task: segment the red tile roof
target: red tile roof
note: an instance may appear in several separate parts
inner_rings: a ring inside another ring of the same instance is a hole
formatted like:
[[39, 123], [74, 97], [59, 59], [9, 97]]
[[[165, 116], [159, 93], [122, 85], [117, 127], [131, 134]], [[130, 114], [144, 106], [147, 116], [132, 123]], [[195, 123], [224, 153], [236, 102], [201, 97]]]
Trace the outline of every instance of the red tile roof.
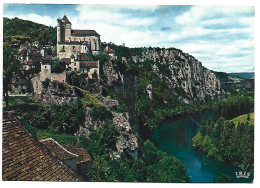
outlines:
[[108, 46], [104, 49], [105, 54], [106, 53], [114, 53], [114, 50], [112, 49]]
[[77, 160], [77, 162], [75, 163], [79, 164], [84, 162], [88, 162], [92, 161], [91, 157], [90, 156], [85, 149], [81, 148], [78, 146], [74, 144], [63, 144], [65, 145], [61, 145], [69, 151], [77, 155], [78, 155]]
[[79, 156], [75, 154], [70, 152], [63, 147], [54, 140], [51, 138], [47, 138], [49, 139], [40, 140], [40, 143], [42, 143], [51, 151], [53, 155], [57, 157], [61, 160], [64, 160], [73, 158], [77, 158]]
[[37, 138], [31, 134], [28, 130], [18, 119], [13, 116], [9, 115], [5, 112], [3, 118], [3, 127], [2, 136], [3, 140], [2, 145], [2, 179], [5, 181], [57, 181], [78, 181], [82, 180], [78, 177], [68, 168], [60, 161], [56, 157], [52, 156], [48, 149], [38, 142]]
[[91, 59], [84, 53], [80, 53], [80, 60], [83, 61], [90, 61]]
[[89, 62], [80, 62], [80, 67], [82, 68], [93, 67], [98, 68], [98, 62], [96, 61], [93, 61]]
[[76, 35], [81, 36], [96, 35], [100, 35], [94, 30], [71, 30], [71, 35], [74, 36]]

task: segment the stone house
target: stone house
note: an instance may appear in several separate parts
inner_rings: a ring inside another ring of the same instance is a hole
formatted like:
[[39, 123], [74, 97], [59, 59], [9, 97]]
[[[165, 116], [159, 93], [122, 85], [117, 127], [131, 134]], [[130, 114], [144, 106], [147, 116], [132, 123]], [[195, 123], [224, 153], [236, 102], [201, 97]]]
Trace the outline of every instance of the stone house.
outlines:
[[104, 50], [104, 53], [109, 55], [112, 59], [116, 59], [115, 52], [116, 51], [112, 49], [108, 46], [106, 46]]
[[11, 90], [9, 94], [10, 96], [15, 95], [31, 95], [31, 86], [30, 82], [22, 78], [20, 78], [17, 76], [15, 77], [11, 80]]
[[87, 53], [100, 54], [100, 45], [101, 47], [100, 35], [94, 30], [76, 30], [71, 28], [72, 23], [69, 20], [65, 14], [62, 19], [60, 18], [57, 19], [57, 55], [59, 59], [66, 58], [70, 58], [73, 54], [75, 57], [77, 53]]
[[94, 61], [89, 58], [85, 53], [80, 53], [75, 56], [73, 55], [72, 54], [71, 58], [64, 58], [60, 60], [60, 63], [64, 63], [66, 67], [67, 70], [79, 73], [83, 73], [88, 75], [86, 76], [90, 79], [98, 79], [99, 81], [99, 61]]
[[39, 65], [40, 61], [42, 61], [42, 59], [45, 55], [44, 50], [32, 45], [21, 45], [19, 49], [18, 50], [16, 57], [19, 62], [20, 62], [22, 66], [22, 70], [30, 70], [28, 69], [33, 68], [38, 65]]
[[42, 85], [42, 81], [44, 81], [47, 79], [49, 79], [51, 81], [66, 82], [67, 80], [67, 76], [66, 72], [60, 73], [51, 73], [51, 65], [52, 61], [51, 57], [44, 57], [41, 63], [41, 72], [32, 78], [31, 81], [33, 89], [33, 95], [37, 97], [40, 97], [42, 94], [43, 89], [44, 89]]

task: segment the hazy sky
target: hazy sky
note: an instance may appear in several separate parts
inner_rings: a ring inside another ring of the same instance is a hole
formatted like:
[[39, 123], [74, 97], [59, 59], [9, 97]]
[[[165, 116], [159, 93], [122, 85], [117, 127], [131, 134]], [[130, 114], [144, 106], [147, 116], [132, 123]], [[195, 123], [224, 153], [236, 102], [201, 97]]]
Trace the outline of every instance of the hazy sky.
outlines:
[[72, 29], [93, 29], [100, 33], [102, 42], [113, 42], [117, 44], [125, 43], [126, 46], [133, 47], [173, 47], [178, 48], [200, 60], [205, 67], [216, 71], [233, 72], [248, 72], [254, 70], [254, 7], [244, 6], [151, 6], [103, 5], [83, 5], [27, 4], [4, 4], [4, 16], [10, 18], [17, 17], [51, 26], [56, 26], [56, 19], [66, 14], [72, 24]]

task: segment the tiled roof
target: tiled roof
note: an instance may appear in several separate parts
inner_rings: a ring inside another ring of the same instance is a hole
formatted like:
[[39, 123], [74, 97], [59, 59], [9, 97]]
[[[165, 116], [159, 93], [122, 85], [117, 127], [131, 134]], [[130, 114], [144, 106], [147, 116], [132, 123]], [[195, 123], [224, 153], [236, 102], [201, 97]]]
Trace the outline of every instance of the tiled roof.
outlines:
[[81, 36], [92, 35], [100, 35], [94, 30], [71, 30], [71, 34], [72, 36], [77, 35]]
[[80, 53], [80, 60], [83, 61], [87, 61], [92, 60], [84, 53]]
[[78, 155], [77, 160], [77, 162], [75, 163], [79, 164], [85, 162], [93, 161], [92, 160], [90, 156], [85, 149], [81, 148], [78, 146], [74, 144], [63, 144], [65, 145], [61, 145], [69, 151], [73, 153]]
[[12, 78], [11, 81], [12, 84], [29, 84], [31, 83], [26, 80], [21, 78], [14, 77], [16, 78]]
[[98, 62], [96, 61], [93, 61], [89, 62], [80, 62], [80, 67], [82, 68], [86, 67], [84, 68], [91, 67], [96, 67], [97, 69], [98, 65]]
[[104, 49], [105, 54], [106, 53], [114, 53], [114, 50], [112, 49], [108, 46]]
[[3, 138], [2, 149], [2, 179], [5, 181], [56, 181], [80, 181], [80, 179], [60, 161], [56, 158], [41, 144], [38, 141], [18, 119], [13, 116], [7, 116], [5, 111], [3, 119], [3, 129], [2, 134]]
[[23, 65], [27, 65], [31, 66], [35, 64], [37, 62], [33, 61], [24, 61]]
[[69, 64], [67, 63], [71, 63], [71, 58], [61, 58], [63, 59], [59, 60], [59, 62]]
[[64, 160], [78, 157], [79, 156], [75, 154], [70, 152], [63, 147], [54, 140], [51, 138], [47, 138], [49, 139], [40, 140], [40, 142], [44, 144], [52, 153], [53, 155], [57, 157], [61, 160]]
[[70, 22], [65, 14], [64, 17], [63, 16], [62, 21], [66, 22]]
[[46, 56], [42, 58], [42, 61], [47, 62], [51, 61], [52, 60], [51, 56]]

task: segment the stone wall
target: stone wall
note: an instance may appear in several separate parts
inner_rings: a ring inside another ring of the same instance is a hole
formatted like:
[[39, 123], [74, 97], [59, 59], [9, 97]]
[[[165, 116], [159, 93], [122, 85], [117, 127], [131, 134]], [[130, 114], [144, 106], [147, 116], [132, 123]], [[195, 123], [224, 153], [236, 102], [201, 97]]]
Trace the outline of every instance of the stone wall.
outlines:
[[51, 81], [66, 82], [67, 78], [67, 76], [65, 72], [63, 73], [51, 73]]
[[78, 101], [78, 97], [77, 96], [74, 88], [73, 87], [67, 88], [63, 90], [60, 90], [56, 84], [50, 83], [50, 86], [46, 89], [43, 90], [42, 95], [42, 102], [46, 104], [62, 104], [67, 103], [65, 104], [75, 103]]

